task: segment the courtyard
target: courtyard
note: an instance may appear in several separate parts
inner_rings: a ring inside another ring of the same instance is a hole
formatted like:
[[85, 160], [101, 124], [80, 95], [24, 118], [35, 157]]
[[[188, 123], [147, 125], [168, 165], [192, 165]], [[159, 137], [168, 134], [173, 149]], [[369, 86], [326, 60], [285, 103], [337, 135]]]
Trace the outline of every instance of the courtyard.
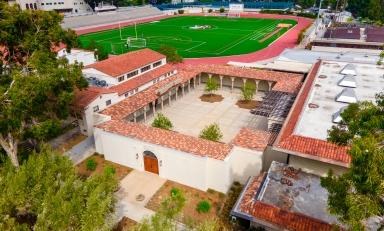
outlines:
[[[222, 142], [228, 143], [234, 138], [241, 128], [246, 127], [253, 129], [263, 130], [267, 130], [267, 118], [251, 114], [249, 109], [239, 108], [236, 104], [241, 97], [241, 90], [235, 88], [232, 93], [229, 88], [224, 87], [224, 88], [214, 93], [225, 97], [222, 101], [213, 103], [201, 101], [199, 97], [205, 93], [204, 90], [205, 85], [203, 84], [198, 86], [182, 97], [178, 97], [177, 101], [172, 101], [170, 106], [164, 106], [163, 110], [157, 112], [160, 112], [170, 119], [173, 125], [173, 130], [185, 134], [198, 137], [202, 129], [208, 125], [214, 123], [218, 124], [223, 134]], [[255, 95], [254, 100], [261, 101], [264, 94], [262, 91]], [[147, 120], [147, 124], [151, 125], [155, 117], [152, 117]]]

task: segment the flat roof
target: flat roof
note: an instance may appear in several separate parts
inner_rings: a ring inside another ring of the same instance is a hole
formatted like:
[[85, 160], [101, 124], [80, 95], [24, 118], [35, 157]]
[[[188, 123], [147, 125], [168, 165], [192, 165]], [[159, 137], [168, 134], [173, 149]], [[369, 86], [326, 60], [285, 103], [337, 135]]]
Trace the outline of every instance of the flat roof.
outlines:
[[327, 132], [334, 124], [332, 120], [334, 114], [344, 107], [348, 105], [348, 103], [338, 102], [334, 99], [345, 89], [349, 89], [349, 91], [354, 92], [358, 101], [375, 101], [375, 94], [378, 93], [384, 89], [384, 69], [380, 68], [376, 65], [369, 64], [351, 63], [355, 68], [356, 72], [355, 80], [357, 88], [350, 88], [337, 85], [346, 76], [339, 73], [348, 63], [344, 62], [324, 61], [321, 66], [316, 76], [302, 112], [295, 129], [294, 134], [301, 136], [309, 137], [319, 139], [326, 140], [327, 136]]

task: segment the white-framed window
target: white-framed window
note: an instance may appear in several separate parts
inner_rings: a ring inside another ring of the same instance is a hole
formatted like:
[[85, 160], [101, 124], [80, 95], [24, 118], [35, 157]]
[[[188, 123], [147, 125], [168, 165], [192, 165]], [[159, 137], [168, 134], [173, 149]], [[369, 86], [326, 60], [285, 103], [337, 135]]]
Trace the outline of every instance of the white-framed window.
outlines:
[[99, 111], [99, 106], [97, 105], [93, 107], [93, 112], [95, 112]]
[[127, 79], [137, 75], [138, 74], [138, 70], [131, 72], [127, 74]]
[[118, 76], [118, 82], [120, 82], [124, 80], [124, 76], [120, 76], [119, 78]]
[[134, 91], [136, 94], [138, 92], [138, 88], [137, 87]]
[[124, 94], [124, 95], [126, 99], [129, 95], [129, 92], [127, 92]]
[[110, 99], [106, 101], [106, 106], [109, 106], [111, 103], [111, 99]]
[[151, 67], [149, 64], [148, 66], [146, 66], [142, 68], [141, 67], [141, 72], [144, 72], [152, 68]]
[[160, 61], [153, 63], [153, 67], [156, 67], [161, 65], [162, 63], [161, 59]]

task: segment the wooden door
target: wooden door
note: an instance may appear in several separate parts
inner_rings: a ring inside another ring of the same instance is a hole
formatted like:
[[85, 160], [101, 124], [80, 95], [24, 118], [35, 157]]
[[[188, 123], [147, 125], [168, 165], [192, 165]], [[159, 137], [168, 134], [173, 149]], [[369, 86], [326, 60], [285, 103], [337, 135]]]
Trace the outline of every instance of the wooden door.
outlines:
[[152, 156], [146, 155], [144, 155], [144, 167], [145, 171], [147, 171], [155, 174], [159, 174], [159, 171], [158, 162], [157, 158]]

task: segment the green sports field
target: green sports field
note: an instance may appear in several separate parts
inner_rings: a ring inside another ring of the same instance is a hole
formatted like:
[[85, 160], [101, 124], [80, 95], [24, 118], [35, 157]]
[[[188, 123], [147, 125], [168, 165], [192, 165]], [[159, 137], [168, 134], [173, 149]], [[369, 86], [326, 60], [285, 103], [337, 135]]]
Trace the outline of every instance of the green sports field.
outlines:
[[[146, 47], [156, 50], [162, 45], [168, 45], [176, 48], [181, 56], [185, 58], [213, 57], [244, 54], [260, 50], [266, 47], [286, 32], [290, 28], [282, 28], [276, 32], [279, 23], [296, 25], [296, 21], [292, 20], [278, 19], [238, 18], [217, 17], [195, 16], [185, 16], [180, 17], [169, 18], [142, 24], [137, 24], [136, 29], [138, 38], [144, 38], [146, 42]], [[89, 48], [91, 43], [101, 46], [110, 53], [115, 54], [121, 54], [139, 48], [127, 47], [127, 37], [136, 37], [135, 26], [130, 26], [123, 28], [97, 32], [83, 35], [80, 36], [80, 43], [82, 48]], [[210, 27], [205, 29], [191, 29], [197, 25]]]

